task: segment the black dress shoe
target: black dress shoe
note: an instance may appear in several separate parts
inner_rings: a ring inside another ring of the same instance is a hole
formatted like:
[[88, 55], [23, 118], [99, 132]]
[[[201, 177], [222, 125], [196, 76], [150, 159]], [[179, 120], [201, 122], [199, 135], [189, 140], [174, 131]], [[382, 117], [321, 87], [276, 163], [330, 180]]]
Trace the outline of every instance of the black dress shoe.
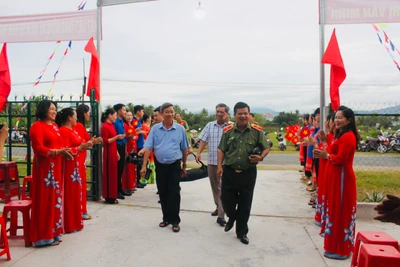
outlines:
[[220, 226], [224, 227], [226, 224], [226, 223], [225, 219], [221, 218], [217, 218], [217, 221], [216, 221]]
[[211, 216], [218, 216], [218, 209], [215, 210], [215, 211], [211, 213]]
[[120, 193], [124, 196], [130, 196], [133, 194], [126, 191], [123, 191]]
[[120, 193], [119, 192], [117, 198], [122, 200], [126, 198]]
[[248, 245], [249, 244], [249, 240], [246, 234], [245, 233], [242, 237], [238, 237], [242, 243]]
[[233, 228], [235, 220], [233, 220], [229, 219], [225, 226], [225, 227], [224, 231], [227, 232], [231, 230]]
[[137, 186], [137, 188], [144, 188], [144, 185], [140, 183], [138, 183]]

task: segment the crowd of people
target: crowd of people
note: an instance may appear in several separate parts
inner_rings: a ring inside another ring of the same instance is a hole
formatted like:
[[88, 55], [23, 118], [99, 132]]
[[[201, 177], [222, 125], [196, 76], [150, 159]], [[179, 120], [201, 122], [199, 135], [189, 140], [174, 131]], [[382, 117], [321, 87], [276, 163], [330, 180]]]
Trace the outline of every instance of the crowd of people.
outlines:
[[353, 163], [357, 145], [360, 140], [356, 126], [354, 113], [351, 109], [341, 105], [335, 113], [328, 114], [324, 123], [324, 130], [320, 126], [320, 108], [316, 109], [312, 115], [307, 114], [303, 115], [303, 126], [299, 130], [298, 134], [301, 139], [300, 159], [303, 175], [301, 180], [307, 181], [309, 186], [305, 189], [311, 193], [311, 198], [308, 204], [315, 208], [315, 224], [321, 227], [320, 234], [324, 239], [324, 256], [333, 259], [347, 259], [351, 254], [354, 244], [356, 221], [357, 194], [356, 189], [356, 179], [353, 168]]
[[[96, 145], [103, 144], [103, 155], [102, 196], [106, 204], [117, 204], [148, 183], [156, 182], [161, 206], [162, 219], [158, 226], [163, 228], [172, 225], [172, 232], [180, 232], [180, 181], [187, 171], [187, 155], [192, 152], [186, 133], [189, 128], [187, 122], [175, 114], [173, 104], [167, 102], [155, 109], [152, 116], [145, 114], [142, 106], [138, 105], [130, 112], [124, 104], [117, 104], [102, 113], [101, 137], [90, 136], [84, 124], [90, 119], [90, 108], [82, 103], [76, 109], [64, 108], [57, 112], [57, 103], [45, 99], [38, 104], [36, 112], [37, 121], [32, 125], [29, 133], [34, 154], [32, 173], [33, 183], [31, 188], [32, 202], [30, 237], [35, 248], [61, 244], [63, 233], [74, 233], [83, 229], [85, 220], [91, 220], [86, 201], [86, 153]], [[300, 161], [303, 174], [301, 179], [309, 182], [307, 189], [311, 193], [310, 205], [315, 208], [315, 224], [321, 227], [320, 233], [324, 240], [324, 256], [333, 259], [346, 259], [351, 255], [356, 230], [356, 179], [353, 169], [353, 161], [359, 137], [353, 111], [342, 105], [336, 112], [327, 116], [322, 130], [319, 124], [320, 112], [317, 108], [314, 113], [303, 117], [303, 125], [297, 134], [301, 137]], [[251, 122], [250, 106], [240, 101], [234, 107], [235, 124], [229, 121], [229, 107], [222, 103], [216, 105], [216, 120], [208, 123], [199, 135], [200, 143], [196, 161], [200, 163], [203, 150], [208, 147], [208, 172], [215, 208], [211, 215], [217, 217], [216, 222], [228, 232], [236, 225], [236, 235], [242, 244], [249, 244], [248, 227], [257, 172], [256, 165], [271, 152], [260, 126]], [[400, 198], [391, 196], [376, 208], [379, 214], [375, 219], [400, 223]], [[126, 159], [133, 155], [143, 159], [132, 164]], [[300, 132], [309, 132], [306, 136]]]

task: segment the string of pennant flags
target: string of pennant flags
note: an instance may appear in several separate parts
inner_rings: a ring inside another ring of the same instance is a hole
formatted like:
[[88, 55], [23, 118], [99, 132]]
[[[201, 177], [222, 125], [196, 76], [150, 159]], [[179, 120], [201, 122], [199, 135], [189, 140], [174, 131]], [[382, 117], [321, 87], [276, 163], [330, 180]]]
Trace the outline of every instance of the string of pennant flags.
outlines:
[[72, 41], [69, 41], [69, 42], [60, 61], [57, 69], [53, 76], [53, 79], [52, 84], [48, 92], [48, 96], [50, 96], [53, 90], [55, 82], [57, 78], [57, 76], [59, 72], [64, 59], [68, 53], [72, 46]]
[[[53, 90], [57, 76], [58, 75], [62, 64], [64, 59], [68, 53], [68, 52], [72, 47], [72, 41], [69, 41], [69, 42], [59, 63], [59, 65], [56, 71], [53, 76], [53, 79], [52, 84], [48, 92], [48, 93], [49, 98]], [[80, 10], [83, 10], [85, 6], [87, 1], [85, 0], [84, 0], [79, 4], [78, 8], [78, 12]]]
[[48, 65], [49, 65], [53, 58], [57, 50], [60, 45], [60, 41], [57, 41], [52, 53], [49, 57], [46, 64], [45, 65], [40, 73], [39, 77], [37, 78], [35, 84], [34, 82], [34, 87], [38, 85], [40, 82], [46, 70]]
[[372, 24], [373, 27], [376, 32], [379, 42], [383, 45], [393, 61], [399, 71], [400, 71], [400, 50], [397, 48], [384, 29], [384, 28], [388, 27], [384, 24], [380, 24], [376, 25], [377, 24]]
[[[61, 42], [57, 40], [55, 47], [53, 48], [53, 52], [52, 52], [43, 68], [35, 82], [33, 86], [34, 87], [38, 85], [51, 62], [59, 47]], [[60, 61], [59, 62], [58, 67], [55, 73], [54, 72], [52, 83], [48, 93], [49, 98], [52, 92], [58, 75], [60, 71], [60, 69], [64, 59], [68, 53], [68, 52], [72, 47], [72, 41], [69, 41], [69, 42]], [[78, 11], [84, 9], [87, 2], [87, 0], [82, 0], [78, 7]], [[21, 111], [23, 115], [26, 110], [28, 103], [27, 103], [26, 103], [22, 106]], [[28, 100], [28, 102], [33, 98], [31, 96]]]

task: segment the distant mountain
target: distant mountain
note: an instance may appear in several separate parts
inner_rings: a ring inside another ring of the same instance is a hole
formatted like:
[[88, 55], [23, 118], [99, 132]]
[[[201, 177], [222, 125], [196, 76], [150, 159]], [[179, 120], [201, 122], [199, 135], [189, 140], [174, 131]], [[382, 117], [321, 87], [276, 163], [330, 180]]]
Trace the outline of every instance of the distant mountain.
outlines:
[[397, 105], [395, 106], [390, 107], [386, 108], [373, 110], [355, 110], [355, 114], [379, 114], [383, 115], [388, 114], [400, 114], [400, 105]]
[[270, 113], [275, 116], [279, 115], [279, 112], [276, 111], [269, 108], [251, 108], [251, 112], [254, 113], [262, 114], [269, 113]]

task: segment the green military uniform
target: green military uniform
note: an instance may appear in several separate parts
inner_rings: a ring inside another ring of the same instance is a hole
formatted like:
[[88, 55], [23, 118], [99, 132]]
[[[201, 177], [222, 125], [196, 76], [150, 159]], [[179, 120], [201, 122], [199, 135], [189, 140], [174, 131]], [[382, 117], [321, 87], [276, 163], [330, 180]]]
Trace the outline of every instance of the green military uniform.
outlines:
[[249, 124], [242, 132], [237, 128], [237, 124], [231, 125], [224, 128], [224, 132], [218, 148], [224, 153], [224, 166], [222, 178], [221, 194], [221, 198], [224, 210], [230, 221], [236, 221], [236, 235], [241, 238], [248, 233], [248, 222], [250, 214], [254, 188], [257, 174], [256, 167], [257, 163], [252, 163], [248, 158], [257, 146], [263, 151], [269, 147], [260, 126], [253, 124]]
[[224, 133], [220, 142], [218, 149], [225, 153], [224, 161], [225, 159], [225, 165], [238, 170], [245, 170], [249, 168], [257, 165], [257, 163], [251, 163], [248, 157], [258, 145], [262, 151], [270, 147], [268, 144], [260, 126], [252, 124], [247, 126], [243, 132], [238, 129], [236, 123], [235, 125], [231, 125], [224, 128]]

